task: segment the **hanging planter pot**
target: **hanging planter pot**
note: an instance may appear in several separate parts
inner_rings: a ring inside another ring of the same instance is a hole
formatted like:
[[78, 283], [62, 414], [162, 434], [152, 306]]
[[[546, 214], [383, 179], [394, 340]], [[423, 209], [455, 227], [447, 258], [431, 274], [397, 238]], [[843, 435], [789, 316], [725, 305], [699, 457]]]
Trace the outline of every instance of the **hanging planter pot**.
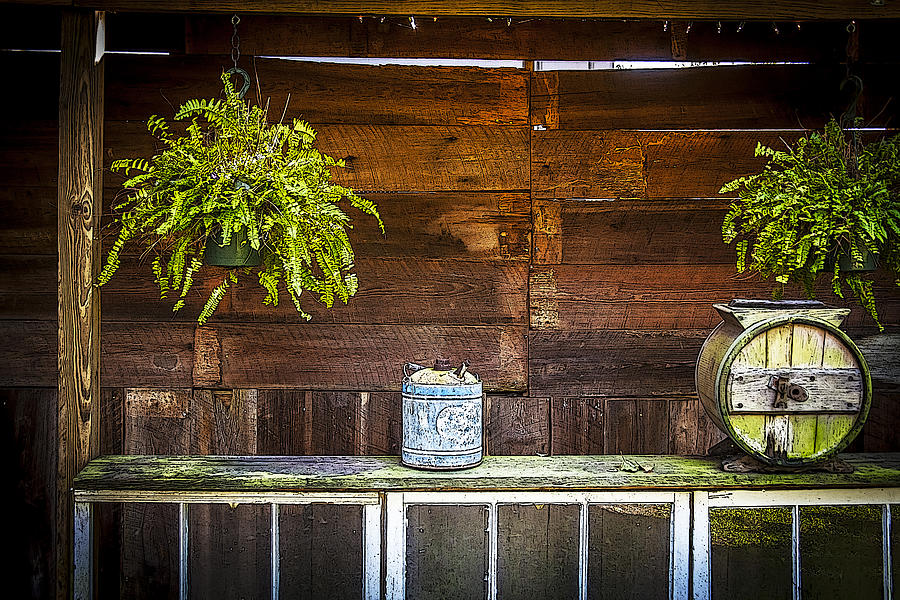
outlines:
[[259, 252], [251, 246], [245, 227], [240, 230], [232, 233], [229, 244], [223, 246], [223, 234], [221, 230], [208, 238], [204, 252], [204, 263], [210, 266], [233, 267], [254, 267], [262, 264]]
[[859, 259], [855, 260], [849, 252], [841, 252], [838, 256], [838, 264], [839, 268], [842, 273], [863, 273], [876, 271], [878, 267], [878, 255], [864, 248]]

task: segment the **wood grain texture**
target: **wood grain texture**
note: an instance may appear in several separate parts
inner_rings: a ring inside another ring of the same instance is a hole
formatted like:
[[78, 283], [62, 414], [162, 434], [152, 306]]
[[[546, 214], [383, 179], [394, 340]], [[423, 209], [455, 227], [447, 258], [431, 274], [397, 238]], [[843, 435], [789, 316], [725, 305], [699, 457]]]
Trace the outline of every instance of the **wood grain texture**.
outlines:
[[99, 271], [99, 208], [102, 196], [103, 98], [104, 73], [102, 63], [93, 63], [98, 23], [93, 12], [67, 11], [62, 14], [58, 141], [59, 147], [58, 212], [57, 228], [59, 261], [58, 292], [58, 457], [56, 553], [57, 597], [62, 598], [71, 594], [70, 552], [73, 538], [72, 505], [69, 489], [76, 473], [100, 452], [100, 296], [94, 293], [94, 280]]
[[[532, 267], [530, 279], [531, 326], [535, 329], [631, 329], [664, 330], [714, 327], [721, 319], [711, 306], [735, 298], [765, 298], [771, 296], [772, 283], [760, 279], [758, 275], [738, 274], [733, 265], [546, 265]], [[884, 273], [876, 275], [875, 292], [880, 313], [886, 323], [893, 323], [900, 319], [900, 297], [891, 278]], [[873, 326], [873, 321], [850, 299], [838, 299], [830, 289], [830, 278], [822, 276], [815, 287], [817, 297], [835, 306], [852, 308], [846, 323], [851, 328]], [[800, 299], [805, 295], [798, 285], [786, 286], [785, 299]]]
[[[841, 96], [835, 92], [845, 76], [844, 68], [803, 65], [762, 65], [749, 67], [711, 67], [681, 70], [661, 69], [570, 71], [535, 73], [532, 88], [532, 124], [541, 124], [550, 129], [729, 129], [821, 127], [831, 115], [843, 111]], [[542, 80], [552, 80], [552, 85], [542, 84]]]
[[[178, 507], [174, 504], [129, 504], [122, 505], [121, 597], [178, 599], [179, 583]], [[194, 404], [192, 390], [184, 388], [150, 389], [145, 388], [130, 388], [125, 390], [124, 405], [124, 454], [189, 455], [201, 453], [195, 431], [209, 415]]]
[[[356, 17], [269, 15], [244, 14], [241, 18], [242, 51], [248, 55], [367, 57], [400, 57], [550, 60], [672, 60], [670, 32], [664, 31], [661, 21], [584, 21], [569, 19], [514, 19], [508, 28], [504, 19], [455, 18], [417, 19], [417, 30], [409, 28], [408, 16], [365, 18], [361, 24]], [[687, 60], [820, 60], [844, 56], [844, 24], [832, 22], [805, 22], [802, 29], [782, 28], [781, 35], [775, 35], [769, 23], [747, 22], [740, 33], [735, 32], [736, 24], [727, 24], [724, 34], [716, 33], [716, 22], [694, 22], [685, 50]], [[224, 15], [188, 15], [186, 19], [186, 52], [193, 54], [228, 54], [231, 31], [230, 17]], [[865, 54], [874, 58], [896, 55], [896, 49], [886, 46]], [[860, 23], [864, 31], [877, 26], [878, 22]]]
[[[432, 471], [410, 469], [401, 465], [399, 457], [286, 457], [268, 456], [240, 457], [203, 456], [113, 456], [94, 459], [75, 481], [77, 497], [99, 499], [103, 489], [111, 493], [104, 498], [131, 491], [150, 490], [225, 492], [312, 490], [350, 491], [355, 490], [450, 490], [598, 489], [632, 488], [729, 489], [750, 487], [784, 489], [811, 489], [833, 487], [896, 487], [900, 481], [900, 454], [892, 453], [843, 455], [844, 460], [859, 467], [852, 473], [807, 472], [745, 474], [738, 478], [721, 470], [721, 459], [713, 457], [654, 456], [647, 461], [654, 466], [653, 472], [620, 470], [624, 457], [607, 455], [546, 457], [526, 456], [487, 456], [478, 469], [436, 473]], [[649, 457], [629, 455], [625, 459], [642, 463]]]
[[534, 201], [550, 208], [542, 210], [546, 214], [558, 213], [556, 228], [559, 249], [554, 260], [552, 256], [542, 257], [535, 250], [533, 262], [543, 264], [561, 263], [570, 264], [616, 264], [629, 265], [652, 264], [735, 264], [735, 250], [722, 242], [721, 225], [730, 201], [725, 199], [680, 199], [595, 201], [567, 199], [559, 200], [544, 199]]
[[221, 345], [223, 385], [227, 387], [338, 390], [395, 391], [399, 386], [401, 364], [408, 362], [428, 363], [437, 355], [475, 359], [472, 368], [484, 379], [486, 391], [523, 391], [525, 386], [526, 354], [524, 328], [516, 326], [388, 326], [288, 324], [275, 329], [262, 330], [253, 324], [222, 324], [215, 326]]
[[577, 396], [647, 397], [661, 395], [685, 395], [694, 393], [694, 365], [707, 330], [682, 329], [667, 331], [609, 331], [603, 330], [539, 331], [529, 334], [529, 394], [566, 397]]
[[461, 15], [486, 16], [507, 15], [515, 17], [566, 17], [625, 19], [650, 19], [665, 16], [675, 19], [768, 20], [791, 20], [867, 18], [900, 18], [900, 9], [890, 6], [874, 6], [863, 0], [827, 0], [820, 2], [803, 1], [786, 4], [761, 2], [757, 0], [741, 0], [724, 7], [710, 0], [692, 0], [688, 2], [639, 0], [640, 1], [618, 0], [611, 2], [586, 4], [575, 0], [557, 1], [471, 0], [467, 2], [415, 2], [411, 0], [383, 0], [379, 2], [364, 2], [357, 0], [343, 0], [326, 5], [310, 0], [288, 0], [241, 2], [234, 0], [213, 0], [170, 2], [155, 0], [75, 0], [75, 6], [113, 11], [176, 12], [250, 12], [357, 15], [361, 14], [394, 15], [424, 14], [431, 16], [452, 16]]
[[[347, 167], [333, 169], [334, 180], [356, 190], [386, 192], [413, 191], [504, 191], [525, 190], [529, 189], [528, 148], [529, 131], [523, 126], [432, 126], [320, 125], [313, 123], [318, 132], [317, 146], [321, 151], [345, 162]], [[119, 158], [148, 157], [154, 153], [154, 141], [143, 124], [111, 121], [106, 124], [106, 165]], [[110, 176], [110, 187], [121, 185], [121, 177]]]
[[669, 434], [668, 399], [627, 399], [609, 398], [606, 402], [605, 421], [604, 454], [669, 454]]
[[717, 443], [725, 439], [726, 435], [720, 431], [706, 413], [696, 396], [693, 395], [681, 398], [673, 398], [669, 400], [669, 423], [670, 449], [671, 453], [681, 455], [703, 455]]
[[492, 395], [487, 397], [484, 415], [484, 425], [486, 444], [485, 453], [495, 455], [547, 455], [550, 451], [550, 400], [546, 398], [512, 397]]
[[[301, 118], [306, 121], [321, 124], [393, 125], [528, 125], [528, 72], [520, 69], [482, 69], [471, 67], [372, 66], [257, 58], [240, 61], [240, 66], [250, 72], [254, 83], [247, 94], [262, 106], [268, 105], [272, 120]], [[191, 98], [215, 98], [221, 94], [220, 75], [229, 62], [221, 57], [185, 56], [181, 57], [120, 55], [111, 57], [107, 69], [107, 120], [145, 120], [149, 114], [171, 115], [171, 106], [178, 107]]]
[[[97, 563], [97, 579], [98, 597], [102, 600], [119, 598], [121, 592], [123, 504], [100, 504], [95, 506], [95, 533], [98, 548]], [[102, 387], [100, 398], [100, 455], [124, 454], [124, 412], [125, 390], [121, 388]]]
[[353, 393], [286, 390], [259, 390], [258, 411], [258, 449], [260, 454], [289, 455], [398, 455], [402, 437], [401, 433], [400, 392], [365, 392]]
[[532, 174], [533, 196], [540, 198], [648, 199], [653, 198], [715, 198], [724, 182], [758, 171], [765, 162], [752, 156], [758, 142], [774, 147], [783, 147], [780, 137], [790, 142], [797, 137], [796, 133], [743, 132], [727, 131], [579, 131], [549, 130], [532, 132]]
[[552, 455], [569, 455], [600, 454], [604, 453], [604, 442], [605, 436], [604, 399], [587, 397], [551, 398]]
[[0, 505], [6, 514], [11, 515], [6, 530], [11, 540], [15, 540], [16, 551], [12, 552], [5, 566], [5, 588], [9, 597], [49, 600], [56, 597], [57, 565], [54, 548], [56, 537], [58, 496], [56, 492], [57, 468], [57, 441], [56, 388], [0, 389], [0, 447], [6, 459], [6, 477], [9, 482]]

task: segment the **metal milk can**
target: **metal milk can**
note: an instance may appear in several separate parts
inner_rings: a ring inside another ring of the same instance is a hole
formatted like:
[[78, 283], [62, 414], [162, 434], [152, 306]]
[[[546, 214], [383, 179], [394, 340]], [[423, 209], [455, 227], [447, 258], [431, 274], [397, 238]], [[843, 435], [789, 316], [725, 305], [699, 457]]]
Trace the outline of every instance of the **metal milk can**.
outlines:
[[401, 462], [406, 466], [434, 470], [450, 470], [468, 468], [478, 465], [482, 460], [482, 414], [483, 400], [482, 381], [474, 374], [468, 371], [468, 360], [454, 370], [449, 360], [437, 359], [432, 369], [408, 362], [403, 368], [402, 397], [402, 419], [403, 439]]

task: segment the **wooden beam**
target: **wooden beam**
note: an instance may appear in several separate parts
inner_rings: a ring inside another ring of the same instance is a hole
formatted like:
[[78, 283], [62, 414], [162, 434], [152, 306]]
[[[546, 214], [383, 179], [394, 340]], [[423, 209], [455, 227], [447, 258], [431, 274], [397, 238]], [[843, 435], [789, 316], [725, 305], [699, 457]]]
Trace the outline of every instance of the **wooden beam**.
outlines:
[[117, 11], [170, 12], [240, 12], [353, 15], [493, 16], [518, 17], [627, 18], [645, 19], [788, 20], [887, 18], [900, 17], [900, 2], [888, 1], [882, 6], [875, 6], [868, 0], [811, 0], [787, 2], [768, 2], [764, 0], [737, 0], [730, 2], [719, 2], [712, 0], [529, 0], [452, 0], [381, 0], [377, 1], [345, 0], [326, 2], [314, 0], [74, 0], [74, 6]]
[[89, 460], [99, 454], [99, 349], [99, 295], [93, 285], [99, 266], [99, 218], [102, 200], [103, 62], [95, 62], [99, 16], [92, 11], [68, 10], [62, 17], [59, 117], [58, 238], [58, 431], [59, 449], [57, 471], [57, 599], [69, 598], [71, 585], [72, 511], [71, 487], [74, 477]]

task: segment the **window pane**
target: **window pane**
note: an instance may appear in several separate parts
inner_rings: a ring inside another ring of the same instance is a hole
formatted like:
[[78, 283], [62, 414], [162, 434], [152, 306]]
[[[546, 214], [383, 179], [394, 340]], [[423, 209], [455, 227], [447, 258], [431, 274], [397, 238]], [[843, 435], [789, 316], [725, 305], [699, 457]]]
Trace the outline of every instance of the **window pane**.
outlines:
[[167, 503], [123, 503], [122, 507], [121, 574], [121, 588], [108, 597], [119, 597], [140, 600], [150, 599], [177, 600], [179, 593], [179, 504]]
[[710, 509], [710, 539], [711, 551], [710, 560], [712, 596], [716, 599], [739, 600], [779, 599], [790, 600], [792, 596], [792, 509], [787, 507], [752, 509]]
[[227, 504], [196, 504], [189, 506], [188, 518], [189, 526], [189, 589], [191, 598], [222, 600], [250, 598], [268, 598], [271, 592], [270, 559], [270, 505], [242, 504], [233, 508]]
[[486, 597], [487, 557], [487, 506], [480, 506], [408, 505], [407, 510], [406, 598], [410, 600], [450, 600], [454, 599], [467, 600]]
[[577, 598], [579, 585], [578, 573], [579, 505], [544, 504], [540, 505], [498, 505], [498, 597], [504, 600], [524, 600]]
[[280, 586], [281, 598], [308, 598], [341, 600], [351, 598], [360, 598], [362, 594], [362, 506], [314, 504], [310, 505], [281, 505], [279, 522], [280, 542]]
[[854, 600], [881, 599], [883, 592], [882, 528], [882, 506], [801, 506], [800, 511], [800, 552], [802, 597], [806, 600], [826, 599], [831, 600], [845, 599]]
[[633, 598], [667, 600], [669, 592], [670, 522], [672, 506], [653, 504], [593, 505], [589, 510], [588, 599], [607, 600]]

